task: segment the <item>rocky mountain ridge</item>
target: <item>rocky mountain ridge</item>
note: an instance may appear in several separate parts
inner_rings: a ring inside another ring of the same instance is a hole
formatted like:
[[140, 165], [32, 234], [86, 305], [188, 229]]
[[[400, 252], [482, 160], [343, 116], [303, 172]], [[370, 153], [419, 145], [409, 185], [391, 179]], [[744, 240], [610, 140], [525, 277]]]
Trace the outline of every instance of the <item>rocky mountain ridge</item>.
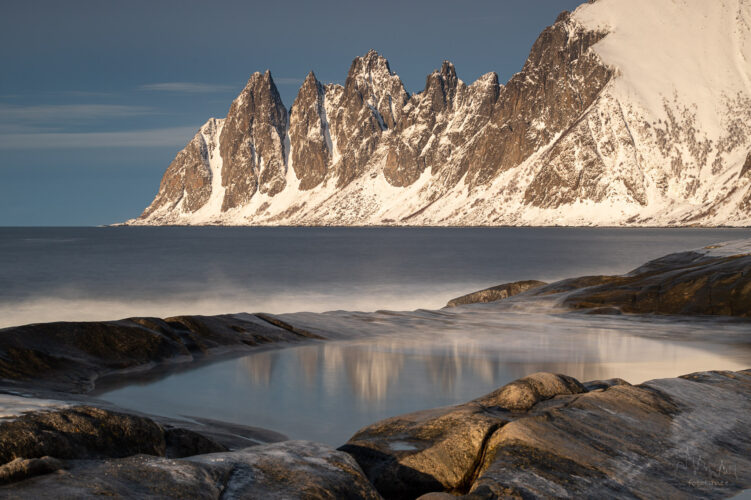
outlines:
[[410, 95], [385, 58], [373, 50], [353, 61], [344, 85], [324, 84], [309, 72], [290, 110], [283, 105], [270, 72], [253, 74], [223, 120], [210, 119], [168, 167], [155, 200], [133, 224], [346, 225], [751, 225], [751, 160], [751, 66], [751, 5], [744, 0], [722, 0], [717, 4], [697, 0], [653, 1], [597, 0], [562, 15], [536, 39], [523, 69], [502, 86], [493, 72], [467, 86], [449, 61], [427, 77], [424, 91]]

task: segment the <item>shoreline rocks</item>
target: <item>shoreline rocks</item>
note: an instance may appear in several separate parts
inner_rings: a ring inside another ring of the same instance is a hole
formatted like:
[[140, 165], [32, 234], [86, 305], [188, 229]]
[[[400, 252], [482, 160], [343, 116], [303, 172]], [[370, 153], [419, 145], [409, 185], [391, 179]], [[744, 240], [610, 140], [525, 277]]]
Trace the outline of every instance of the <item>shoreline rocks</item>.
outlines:
[[296, 343], [324, 338], [301, 330], [274, 319], [272, 315], [230, 314], [215, 316], [182, 316], [164, 319], [154, 318], [130, 318], [117, 321], [41, 323], [0, 329], [0, 378], [21, 387], [45, 388], [58, 391], [83, 393], [91, 391], [96, 380], [105, 376], [136, 370], [150, 370], [160, 365], [182, 361], [193, 361], [231, 349], [236, 352], [278, 344]]
[[751, 317], [751, 240], [740, 240], [693, 251], [674, 253], [651, 261], [624, 275], [612, 276], [586, 276], [561, 280], [550, 284], [532, 285], [524, 291], [522, 284], [542, 282], [519, 282], [506, 284], [471, 293], [449, 301], [449, 306], [504, 300], [514, 296], [517, 301], [538, 297], [558, 298], [558, 304], [568, 309], [597, 314], [612, 314], [629, 313], [640, 314], [701, 315]]
[[476, 303], [487, 303], [505, 299], [548, 284], [544, 282], [535, 280], [527, 280], [502, 284], [474, 292], [452, 299], [447, 303], [446, 307], [455, 307], [461, 305]]

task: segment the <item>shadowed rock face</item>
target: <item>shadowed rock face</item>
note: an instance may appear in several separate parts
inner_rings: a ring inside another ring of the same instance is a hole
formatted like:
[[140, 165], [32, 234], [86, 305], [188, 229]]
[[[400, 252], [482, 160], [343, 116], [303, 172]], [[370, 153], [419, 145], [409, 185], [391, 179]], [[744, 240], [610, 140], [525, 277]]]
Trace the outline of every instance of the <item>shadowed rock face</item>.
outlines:
[[[459, 406], [414, 413], [385, 420], [360, 430], [342, 449], [353, 455], [384, 498], [411, 498], [432, 492], [447, 492], [468, 498], [724, 498], [751, 486], [751, 371], [698, 373], [674, 379], [655, 380], [634, 387], [620, 380], [594, 382], [582, 385], [574, 379], [551, 374], [536, 374], [508, 385], [487, 396]], [[444, 496], [426, 495], [425, 500]]]
[[492, 302], [505, 299], [527, 291], [536, 288], [546, 285], [548, 283], [534, 280], [528, 280], [503, 284], [475, 292], [452, 299], [447, 303], [447, 307], [452, 307], [475, 303], [483, 303]]

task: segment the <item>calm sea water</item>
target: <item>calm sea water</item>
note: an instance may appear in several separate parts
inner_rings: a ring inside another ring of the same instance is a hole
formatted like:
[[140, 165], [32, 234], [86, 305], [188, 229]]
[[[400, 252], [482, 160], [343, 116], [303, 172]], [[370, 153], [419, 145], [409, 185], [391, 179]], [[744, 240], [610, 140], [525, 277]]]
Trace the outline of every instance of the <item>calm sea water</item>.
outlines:
[[115, 318], [137, 315], [207, 314], [262, 311], [286, 314], [288, 320], [316, 330], [359, 334], [355, 340], [317, 343], [266, 351], [136, 380], [123, 380], [130, 385], [102, 387], [99, 397], [131, 409], [181, 418], [203, 417], [269, 428], [297, 438], [341, 444], [363, 425], [404, 412], [464, 402], [529, 373], [542, 370], [569, 374], [583, 380], [621, 377], [633, 383], [707, 369], [743, 369], [751, 367], [750, 323], [646, 317], [595, 317], [563, 313], [544, 300], [512, 301], [439, 310], [450, 298], [486, 286], [521, 279], [551, 280], [587, 274], [622, 273], [663, 254], [749, 236], [746, 230], [455, 228], [0, 228], [0, 320], [3, 326], [40, 321]]
[[503, 282], [525, 279], [551, 280], [587, 274], [624, 272], [662, 254], [751, 235], [748, 230], [718, 229], [430, 228], [272, 228], [174, 227], [158, 228], [116, 227], [108, 228], [0, 228], [0, 326], [58, 320], [103, 320], [139, 315], [158, 316], [264, 311], [273, 313], [303, 311], [439, 308], [454, 296]]
[[322, 342], [282, 349], [264, 351], [158, 377], [149, 377], [123, 387], [105, 389], [98, 397], [127, 408], [177, 418], [208, 418], [273, 429], [290, 437], [341, 445], [361, 427], [406, 412], [467, 402], [522, 376], [539, 371], [564, 373], [585, 381], [618, 377], [633, 383], [711, 369], [738, 370], [751, 368], [750, 324], [712, 321], [683, 321], [672, 318], [607, 317], [549, 313], [543, 309], [509, 310], [493, 305], [477, 305], [442, 311], [388, 312], [352, 314], [343, 312], [285, 316], [289, 320], [322, 330], [360, 332], [364, 338], [350, 341]]

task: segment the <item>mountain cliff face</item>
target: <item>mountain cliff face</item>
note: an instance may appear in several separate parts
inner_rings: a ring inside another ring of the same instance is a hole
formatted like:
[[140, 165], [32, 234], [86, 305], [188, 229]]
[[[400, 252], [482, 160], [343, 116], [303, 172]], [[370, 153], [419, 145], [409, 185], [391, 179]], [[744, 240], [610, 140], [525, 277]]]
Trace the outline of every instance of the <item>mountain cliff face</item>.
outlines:
[[133, 224], [468, 225], [751, 225], [751, 2], [744, 0], [596, 0], [562, 15], [538, 37], [522, 70], [502, 86], [493, 72], [467, 86], [449, 61], [428, 76], [423, 91], [411, 95], [383, 57], [373, 50], [353, 61], [344, 85], [320, 83], [312, 72], [307, 76], [289, 112], [282, 103], [270, 73], [254, 73], [223, 120], [211, 119], [168, 167], [155, 200]]

